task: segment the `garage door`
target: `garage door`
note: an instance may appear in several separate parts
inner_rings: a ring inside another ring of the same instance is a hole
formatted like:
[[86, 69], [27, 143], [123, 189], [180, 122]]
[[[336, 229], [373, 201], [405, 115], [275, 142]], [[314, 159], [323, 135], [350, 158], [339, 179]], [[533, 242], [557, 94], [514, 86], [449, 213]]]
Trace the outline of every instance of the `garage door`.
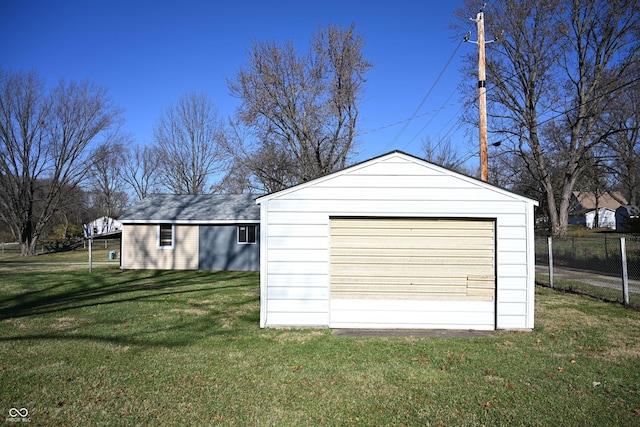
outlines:
[[[331, 325], [337, 328], [337, 323], [368, 323], [379, 323], [385, 316], [382, 312], [392, 311], [398, 314], [386, 314], [387, 322], [391, 322], [393, 327], [400, 327], [408, 319], [407, 327], [431, 325], [436, 316], [442, 320], [450, 316], [452, 322], [445, 321], [433, 327], [474, 327], [475, 319], [481, 319], [482, 329], [493, 328], [495, 316], [495, 226], [492, 220], [430, 219], [403, 218], [331, 218]], [[424, 315], [426, 310], [438, 312], [435, 316]], [[477, 311], [482, 315], [468, 314]]]

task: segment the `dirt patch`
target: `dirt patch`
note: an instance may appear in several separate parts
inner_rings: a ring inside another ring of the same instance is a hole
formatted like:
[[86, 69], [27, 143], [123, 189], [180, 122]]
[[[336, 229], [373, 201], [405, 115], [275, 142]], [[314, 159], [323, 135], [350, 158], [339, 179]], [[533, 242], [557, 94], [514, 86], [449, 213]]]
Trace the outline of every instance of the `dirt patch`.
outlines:
[[55, 319], [55, 321], [51, 326], [52, 329], [59, 330], [72, 328], [78, 324], [78, 320], [76, 318], [70, 317], [61, 317], [63, 318], [59, 318]]
[[198, 316], [202, 316], [207, 314], [210, 312], [207, 310], [195, 308], [191, 308], [189, 309], [174, 309], [170, 310], [171, 312], [176, 313], [192, 315]]
[[281, 330], [287, 331], [274, 337], [277, 341], [286, 342], [298, 342], [302, 343], [322, 336], [326, 334], [326, 329], [319, 329], [297, 330], [289, 328], [281, 328]]

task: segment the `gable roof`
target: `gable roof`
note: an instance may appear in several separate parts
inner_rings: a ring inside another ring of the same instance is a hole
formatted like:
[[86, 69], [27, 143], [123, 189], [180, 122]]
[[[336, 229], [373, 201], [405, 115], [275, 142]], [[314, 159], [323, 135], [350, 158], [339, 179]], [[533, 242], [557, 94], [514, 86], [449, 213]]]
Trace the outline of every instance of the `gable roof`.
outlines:
[[436, 165], [425, 160], [398, 150], [390, 152], [353, 165], [341, 170], [307, 182], [299, 184], [277, 192], [258, 197], [255, 202], [259, 204], [264, 201], [284, 195], [289, 193], [348, 173], [357, 169], [366, 167], [370, 165], [388, 160], [392, 158], [400, 158], [435, 170], [473, 184], [528, 203], [538, 206], [538, 201], [525, 197], [472, 177], [452, 171], [443, 167]]
[[[573, 194], [579, 204], [573, 209], [572, 214], [578, 214], [587, 212], [596, 209], [596, 195], [592, 192], [586, 192], [574, 191]], [[616, 192], [612, 193], [604, 193], [597, 196], [597, 204], [598, 208], [606, 208], [614, 211], [619, 207], [626, 204], [625, 199], [621, 192]], [[625, 203], [622, 203], [618, 200], [621, 200]]]
[[141, 223], [173, 223], [177, 224], [230, 223], [244, 222], [253, 223], [258, 223], [260, 219], [260, 210], [254, 201], [256, 196], [251, 194], [227, 195], [188, 195], [156, 194], [149, 196], [140, 202], [131, 210], [118, 219], [124, 224]]

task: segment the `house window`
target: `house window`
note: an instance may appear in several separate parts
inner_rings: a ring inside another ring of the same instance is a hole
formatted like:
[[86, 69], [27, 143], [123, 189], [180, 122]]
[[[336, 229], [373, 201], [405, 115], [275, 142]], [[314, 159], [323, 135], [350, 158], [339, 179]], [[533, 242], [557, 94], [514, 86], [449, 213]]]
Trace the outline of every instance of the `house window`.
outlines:
[[159, 247], [164, 248], [173, 248], [173, 224], [159, 224]]
[[256, 226], [246, 226], [238, 226], [238, 244], [256, 244]]

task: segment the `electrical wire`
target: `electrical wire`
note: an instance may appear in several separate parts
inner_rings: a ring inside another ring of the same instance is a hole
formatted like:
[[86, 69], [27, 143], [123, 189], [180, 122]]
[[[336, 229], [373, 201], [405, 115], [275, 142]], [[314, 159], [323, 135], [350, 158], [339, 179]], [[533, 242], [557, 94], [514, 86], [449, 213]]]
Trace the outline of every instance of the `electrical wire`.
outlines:
[[[438, 115], [441, 110], [445, 109], [442, 107], [434, 111], [435, 113], [424, 125], [401, 149], [404, 150], [425, 130]], [[455, 94], [457, 92], [457, 88], [454, 88], [449, 97], [443, 102], [448, 103]], [[457, 117], [457, 113], [445, 124], [443, 128], [449, 125], [449, 124], [453, 118]], [[442, 139], [439, 140], [434, 149], [435, 151], [442, 141]]]
[[437, 85], [446, 70], [455, 57], [460, 47], [465, 40], [461, 39], [436, 79], [418, 106], [413, 113], [408, 119], [404, 121], [404, 125], [395, 137], [389, 142], [385, 146], [382, 152], [386, 152], [400, 137], [412, 121], [416, 118], [418, 113], [430, 95]]
[[[386, 152], [400, 137], [414, 119], [434, 113], [436, 114], [416, 133], [416, 135], [403, 146], [403, 150], [416, 139], [433, 120], [438, 113], [445, 108], [447, 108], [451, 105], [444, 106], [426, 113], [418, 114], [420, 110], [434, 89], [457, 53], [460, 47], [465, 40], [463, 38], [455, 48], [454, 51], [429, 90], [413, 113], [409, 118], [384, 126], [364, 132], [366, 134], [403, 124], [402, 128], [390, 142], [386, 144], [382, 152]], [[640, 81], [640, 76], [592, 99], [585, 102], [589, 103], [596, 101], [638, 81]], [[487, 95], [499, 85], [505, 85], [514, 79], [518, 79], [518, 73], [514, 72], [513, 74], [503, 79], [499, 80], [498, 85], [487, 86]], [[582, 106], [578, 105], [560, 112], [539, 122], [538, 126], [558, 118]], [[453, 124], [446, 133], [444, 137], [440, 138], [437, 146], [445, 140], [446, 136], [453, 131], [455, 124]], [[453, 118], [442, 127], [438, 134], [447, 127]], [[454, 117], [457, 117], [464, 107], [463, 104]], [[455, 92], [455, 90], [444, 103], [447, 104]], [[564, 105], [568, 107], [571, 101], [567, 101]], [[553, 50], [559, 50], [559, 47]], [[485, 2], [484, 8], [487, 7]]]

